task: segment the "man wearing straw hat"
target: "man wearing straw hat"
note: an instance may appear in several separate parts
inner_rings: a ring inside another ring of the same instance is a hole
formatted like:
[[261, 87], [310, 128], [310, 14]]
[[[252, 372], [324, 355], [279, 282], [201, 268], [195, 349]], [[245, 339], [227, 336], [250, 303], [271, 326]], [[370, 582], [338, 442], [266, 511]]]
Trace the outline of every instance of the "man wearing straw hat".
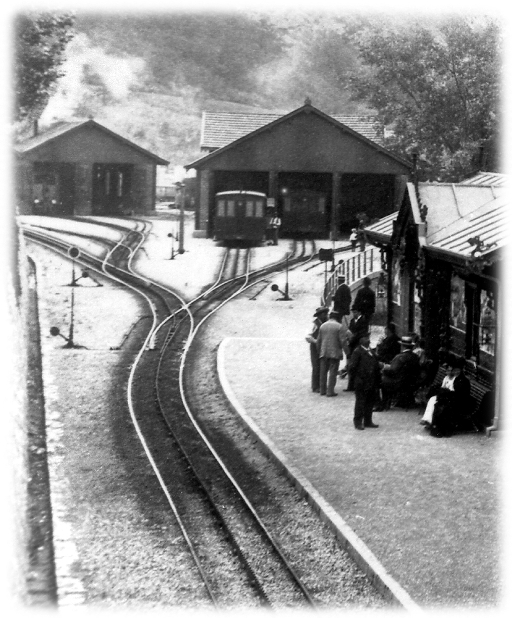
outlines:
[[320, 392], [320, 364], [318, 350], [316, 345], [319, 331], [322, 324], [326, 322], [328, 314], [328, 308], [324, 306], [319, 306], [314, 313], [314, 319], [310, 330], [306, 336], [306, 340], [310, 345], [310, 354], [312, 370], [311, 381], [311, 387], [313, 392]]
[[320, 395], [326, 395], [330, 398], [338, 395], [334, 392], [340, 361], [343, 356], [343, 349], [345, 345], [347, 334], [347, 326], [339, 322], [340, 317], [338, 313], [331, 310], [328, 321], [321, 325], [317, 340], [317, 345], [320, 361]]

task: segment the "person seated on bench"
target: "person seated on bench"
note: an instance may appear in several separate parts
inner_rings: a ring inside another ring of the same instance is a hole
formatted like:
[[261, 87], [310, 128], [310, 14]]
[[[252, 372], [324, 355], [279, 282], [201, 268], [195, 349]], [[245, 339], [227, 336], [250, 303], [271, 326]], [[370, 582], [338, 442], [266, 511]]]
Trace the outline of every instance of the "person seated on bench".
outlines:
[[384, 409], [390, 409], [391, 401], [396, 396], [396, 405], [402, 407], [407, 407], [414, 403], [414, 393], [419, 375], [419, 358], [413, 351], [414, 343], [411, 337], [405, 335], [401, 340], [401, 352], [393, 358], [390, 364], [385, 364], [382, 370], [382, 379], [381, 386]]
[[451, 435], [457, 428], [461, 428], [466, 420], [471, 418], [472, 412], [470, 389], [470, 382], [463, 372], [465, 361], [450, 354], [446, 361], [447, 373], [437, 393], [430, 396], [420, 424], [430, 427], [432, 435], [439, 437]]
[[395, 356], [401, 353], [400, 338], [396, 333], [396, 326], [392, 321], [386, 325], [384, 333], [386, 335], [378, 342], [376, 349], [376, 354], [379, 361], [386, 364], [391, 362]]

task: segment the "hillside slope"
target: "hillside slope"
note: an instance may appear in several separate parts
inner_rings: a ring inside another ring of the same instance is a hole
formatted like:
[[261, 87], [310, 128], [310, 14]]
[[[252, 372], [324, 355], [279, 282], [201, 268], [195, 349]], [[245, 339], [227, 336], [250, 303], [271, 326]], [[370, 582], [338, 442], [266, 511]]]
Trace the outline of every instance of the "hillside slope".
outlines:
[[346, 85], [339, 83], [340, 66], [352, 67], [356, 61], [354, 51], [339, 46], [339, 22], [303, 15], [269, 17], [260, 14], [212, 13], [112, 14], [77, 14], [76, 37], [68, 47], [64, 75], [41, 120], [42, 127], [57, 120], [91, 117], [170, 161], [172, 166], [183, 165], [199, 157], [199, 141], [202, 110], [286, 113], [302, 105], [307, 95], [315, 105], [327, 113], [363, 115], [372, 111], [350, 101]]

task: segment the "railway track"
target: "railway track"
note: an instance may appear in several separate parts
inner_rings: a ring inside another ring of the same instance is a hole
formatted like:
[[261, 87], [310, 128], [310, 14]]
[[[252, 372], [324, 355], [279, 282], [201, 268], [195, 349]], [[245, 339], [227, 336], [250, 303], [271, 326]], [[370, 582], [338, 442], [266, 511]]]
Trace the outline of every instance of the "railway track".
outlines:
[[[162, 446], [163, 431], [154, 414], [148, 415], [148, 405], [151, 395], [134, 385], [148, 383], [140, 377], [155, 374], [161, 378], [165, 364], [161, 354], [155, 368], [154, 359], [143, 354], [147, 349], [147, 339], [133, 367], [129, 385], [130, 408], [137, 430], [171, 506], [182, 528], [213, 604], [218, 606], [221, 599], [225, 599], [233, 578], [227, 587], [218, 581], [219, 568], [211, 568], [213, 557], [234, 552], [238, 559], [241, 578], [252, 591], [252, 595], [265, 605], [297, 605], [302, 597], [311, 606], [314, 601], [255, 512], [197, 426], [193, 422], [185, 429], [183, 422], [172, 425], [169, 415], [163, 415], [162, 388], [156, 381], [158, 410], [161, 419], [166, 420], [168, 429], [166, 444]], [[228, 298], [248, 285], [250, 250], [227, 250], [218, 281], [208, 291], [208, 302], [195, 311], [195, 318], [203, 321]], [[120, 242], [111, 247], [102, 265], [103, 274], [134, 284], [131, 260], [145, 234], [134, 229]], [[154, 318], [148, 339], [166, 314], [174, 315], [181, 313], [186, 304], [173, 294], [170, 300], [162, 289], [155, 290], [146, 280], [142, 280], [143, 294], [151, 301]], [[167, 320], [168, 330], [163, 336], [163, 353], [173, 350], [179, 354], [185, 338], [195, 333], [191, 321], [183, 318], [178, 327], [175, 320]], [[228, 547], [212, 551], [212, 539], [216, 537], [229, 540]], [[95, 258], [82, 256], [84, 266], [98, 268]], [[215, 535], [209, 522], [208, 512], [212, 513], [219, 532]], [[202, 489], [185, 493], [187, 500], [183, 500], [183, 487], [191, 488], [195, 486]], [[65, 247], [62, 241], [46, 241], [63, 251]], [[176, 484], [176, 472], [179, 468], [183, 476], [181, 483]], [[182, 406], [186, 409], [183, 386], [181, 384]], [[165, 453], [164, 460], [157, 462], [158, 453]], [[169, 449], [169, 436], [174, 443], [175, 449]], [[169, 383], [167, 379], [164, 397], [166, 401]], [[181, 370], [176, 373], [178, 382], [183, 374]], [[238, 285], [241, 289], [233, 292], [232, 287]], [[195, 470], [194, 478], [190, 478], [190, 470]], [[169, 469], [173, 471], [172, 478], [168, 478]], [[26, 234], [34, 238], [34, 231]], [[199, 553], [207, 567], [203, 567]], [[188, 529], [194, 530], [193, 538]], [[175, 307], [179, 299], [181, 307]], [[171, 456], [174, 464], [169, 466]], [[192, 340], [186, 338], [185, 345]], [[201, 521], [199, 526], [192, 523]], [[174, 419], [178, 418], [174, 409]]]
[[[144, 297], [152, 312], [152, 324], [145, 334], [130, 373], [128, 388], [128, 403], [134, 427], [189, 548], [204, 586], [204, 594], [216, 608], [236, 605], [282, 607], [316, 607], [322, 603], [305, 582], [308, 578], [307, 562], [290, 553], [290, 545], [284, 549], [279, 534], [279, 518], [260, 516], [268, 507], [261, 498], [262, 484], [254, 481], [258, 471], [248, 462], [245, 453], [250, 446], [247, 436], [237, 445], [240, 434], [230, 434], [219, 430], [218, 417], [227, 414], [228, 404], [215, 388], [215, 422], [207, 422], [203, 411], [212, 407], [207, 391], [196, 389], [191, 376], [197, 367], [198, 334], [211, 316], [230, 300], [246, 292], [275, 272], [283, 269], [285, 262], [255, 271], [250, 269], [250, 250], [226, 250], [215, 283], [188, 303], [174, 292], [139, 275], [133, 270], [132, 261], [150, 228], [142, 220], [120, 242], [108, 244], [107, 256], [102, 260], [90, 255], [81, 254], [81, 264], [131, 288]], [[294, 243], [291, 254], [286, 257], [286, 267], [293, 267], [309, 259], [304, 243]], [[44, 243], [66, 256], [66, 244], [62, 239], [47, 238]], [[26, 231], [27, 236], [38, 242], [43, 242], [44, 232]]]

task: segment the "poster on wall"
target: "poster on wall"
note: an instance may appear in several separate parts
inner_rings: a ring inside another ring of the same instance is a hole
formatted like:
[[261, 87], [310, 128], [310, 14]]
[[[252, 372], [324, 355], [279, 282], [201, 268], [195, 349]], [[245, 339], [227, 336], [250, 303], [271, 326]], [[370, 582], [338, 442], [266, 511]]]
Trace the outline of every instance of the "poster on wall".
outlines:
[[400, 262], [398, 258], [394, 258], [392, 265], [392, 277], [393, 281], [392, 288], [392, 301], [396, 304], [400, 306], [401, 304], [401, 293]]
[[466, 315], [465, 292], [465, 281], [456, 275], [453, 274], [451, 284], [450, 315], [450, 325], [460, 330], [465, 331], [466, 327]]
[[486, 290], [482, 290], [480, 300], [480, 342], [479, 344], [480, 350], [492, 355], [495, 355], [496, 331], [496, 312], [495, 314], [493, 299]]

